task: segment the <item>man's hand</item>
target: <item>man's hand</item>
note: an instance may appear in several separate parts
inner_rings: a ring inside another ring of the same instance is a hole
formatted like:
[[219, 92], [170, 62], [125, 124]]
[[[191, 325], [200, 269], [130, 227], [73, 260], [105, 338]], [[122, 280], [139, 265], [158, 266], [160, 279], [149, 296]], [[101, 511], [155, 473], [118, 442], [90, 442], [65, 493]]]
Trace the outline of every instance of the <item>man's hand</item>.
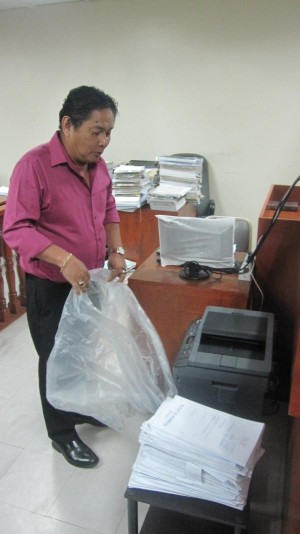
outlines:
[[124, 256], [121, 255], [117, 253], [112, 253], [109, 255], [108, 262], [108, 266], [111, 272], [111, 274], [108, 280], [108, 281], [112, 281], [112, 280], [117, 278], [122, 282], [124, 281], [126, 273], [126, 264]]
[[90, 275], [87, 269], [83, 263], [73, 255], [72, 256], [63, 270], [62, 274], [66, 279], [72, 286], [77, 295], [86, 291], [89, 285]]

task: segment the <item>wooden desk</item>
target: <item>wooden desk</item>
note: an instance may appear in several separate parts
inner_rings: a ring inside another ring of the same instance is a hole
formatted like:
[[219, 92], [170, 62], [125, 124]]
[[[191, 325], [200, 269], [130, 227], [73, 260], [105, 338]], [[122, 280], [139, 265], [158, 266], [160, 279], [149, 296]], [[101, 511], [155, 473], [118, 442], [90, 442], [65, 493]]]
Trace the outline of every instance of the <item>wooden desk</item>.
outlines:
[[196, 216], [196, 206], [188, 203], [176, 212], [151, 210], [149, 204], [132, 212], [127, 212], [119, 211], [120, 221], [120, 225], [122, 240], [126, 253], [126, 257], [130, 260], [136, 262], [138, 266], [149, 257], [154, 250], [158, 248], [159, 244], [158, 223], [156, 215], [161, 214], [176, 216], [192, 217]]
[[247, 309], [251, 282], [239, 280], [237, 275], [224, 275], [221, 280], [210, 279], [202, 281], [187, 281], [179, 277], [180, 267], [171, 266], [161, 267], [156, 261], [156, 254], [152, 253], [148, 259], [128, 279], [129, 286], [157, 330], [165, 349], [171, 365], [174, 363], [185, 334], [192, 321], [201, 317], [205, 309], [209, 305], [243, 309]]
[[[14, 262], [13, 252], [6, 244], [2, 237], [2, 228], [5, 209], [6, 197], [0, 196], [0, 330], [16, 319], [25, 312], [25, 300], [24, 275], [18, 264], [18, 258], [16, 258], [16, 262]], [[8, 297], [6, 300], [3, 276], [3, 272], [4, 270], [8, 292]], [[16, 281], [15, 268], [19, 281], [19, 295], [17, 294], [16, 287]]]

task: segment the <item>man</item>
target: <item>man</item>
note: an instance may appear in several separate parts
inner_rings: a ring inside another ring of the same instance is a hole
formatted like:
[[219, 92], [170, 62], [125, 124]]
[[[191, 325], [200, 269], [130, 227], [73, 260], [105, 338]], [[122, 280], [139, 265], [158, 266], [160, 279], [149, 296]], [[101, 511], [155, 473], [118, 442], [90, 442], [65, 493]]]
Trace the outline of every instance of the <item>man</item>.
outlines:
[[47, 361], [54, 344], [55, 337], [65, 301], [71, 289], [78, 294], [87, 290], [89, 282], [89, 270], [103, 266], [107, 253], [109, 266], [112, 272], [111, 279], [118, 277], [123, 281], [126, 267], [119, 227], [119, 218], [112, 193], [111, 179], [102, 155], [110, 140], [118, 109], [114, 99], [95, 87], [81, 86], [70, 91], [59, 114], [59, 129], [48, 143], [39, 146], [26, 153], [17, 164], [12, 174], [5, 212], [3, 235], [7, 244], [19, 254], [21, 266], [25, 272], [28, 323], [33, 341], [39, 357], [39, 386], [44, 417], [49, 437], [55, 450], [63, 454], [67, 461], [76, 467], [94, 467], [100, 459], [78, 436], [74, 425], [84, 422], [97, 423], [91, 418], [85, 418], [77, 414], [57, 410], [48, 403], [46, 396], [46, 377]]

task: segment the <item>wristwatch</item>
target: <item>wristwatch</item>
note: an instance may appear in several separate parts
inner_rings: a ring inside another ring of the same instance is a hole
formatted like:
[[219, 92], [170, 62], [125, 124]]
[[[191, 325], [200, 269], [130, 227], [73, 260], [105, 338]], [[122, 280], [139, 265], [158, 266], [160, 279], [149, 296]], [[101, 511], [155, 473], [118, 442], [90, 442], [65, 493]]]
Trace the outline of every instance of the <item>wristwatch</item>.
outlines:
[[114, 253], [120, 254], [121, 255], [125, 255], [125, 251], [123, 247], [120, 246], [116, 248], [109, 248], [109, 254]]

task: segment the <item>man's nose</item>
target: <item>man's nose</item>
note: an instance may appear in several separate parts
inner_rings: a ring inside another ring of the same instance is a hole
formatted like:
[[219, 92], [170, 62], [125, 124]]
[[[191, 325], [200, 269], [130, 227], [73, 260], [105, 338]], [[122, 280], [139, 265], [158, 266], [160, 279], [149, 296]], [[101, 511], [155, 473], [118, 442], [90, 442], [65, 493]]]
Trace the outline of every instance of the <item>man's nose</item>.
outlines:
[[109, 144], [110, 138], [107, 134], [103, 132], [99, 136], [99, 146], [105, 147]]

